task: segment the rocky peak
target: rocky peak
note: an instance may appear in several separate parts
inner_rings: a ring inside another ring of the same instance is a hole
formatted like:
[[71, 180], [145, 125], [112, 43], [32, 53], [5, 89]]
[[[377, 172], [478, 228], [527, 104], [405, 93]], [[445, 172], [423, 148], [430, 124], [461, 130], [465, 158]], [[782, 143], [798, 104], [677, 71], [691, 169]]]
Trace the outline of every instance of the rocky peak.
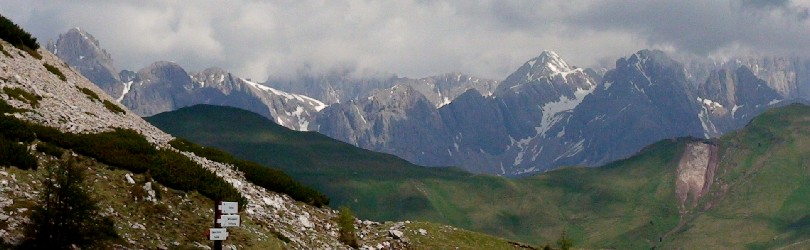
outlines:
[[[695, 117], [699, 110], [687, 80], [683, 66], [670, 58], [661, 51], [642, 50], [628, 57], [617, 60], [615, 69], [607, 72], [600, 87], [598, 88], [576, 108], [567, 126], [565, 136], [572, 142], [582, 142], [583, 147], [577, 147], [575, 152], [588, 152], [582, 160], [571, 164], [599, 165], [610, 160], [619, 159], [633, 154], [643, 147], [660, 139], [687, 136], [699, 137], [704, 134], [700, 122]], [[622, 141], [621, 147], [614, 144], [618, 141]]]
[[173, 84], [182, 84], [191, 83], [191, 79], [186, 71], [179, 65], [174, 62], [163, 61], [157, 61], [138, 71], [138, 76], [143, 83], [146, 84], [162, 82]]
[[[572, 69], [557, 53], [553, 51], [545, 50], [537, 57], [525, 63], [532, 68], [539, 69], [548, 73], [558, 73], [562, 72], [571, 71]], [[537, 67], [534, 66], [537, 65]]]
[[100, 47], [99, 42], [90, 34], [78, 28], [72, 28], [65, 33], [60, 35], [55, 43], [51, 40], [46, 47], [48, 51], [52, 52], [63, 61], [67, 63], [80, 72], [84, 76], [101, 87], [104, 91], [113, 96], [119, 96], [123, 88], [122, 84], [112, 59], [109, 53]]
[[[666, 95], [667, 89], [683, 93], [690, 92], [691, 85], [687, 82], [686, 71], [683, 65], [669, 57], [663, 52], [659, 50], [641, 50], [627, 58], [621, 58], [616, 61], [616, 68], [605, 76], [603, 85], [604, 89], [609, 89], [615, 82], [622, 86], [626, 85], [630, 88], [632, 92], [639, 93], [643, 95], [656, 94]], [[620, 81], [613, 80], [617, 74], [621, 74], [624, 79]]]
[[497, 87], [496, 94], [501, 93], [520, 91], [520, 88], [524, 85], [548, 85], [557, 90], [554, 92], [560, 92], [560, 88], [578, 89], [590, 89], [596, 83], [583, 69], [571, 66], [553, 51], [544, 51], [539, 56], [528, 61], [516, 71], [510, 75]]
[[199, 77], [203, 76], [208, 80], [213, 80], [219, 82], [221, 82], [225, 80], [223, 78], [230, 74], [230, 73], [223, 69], [218, 67], [210, 67], [200, 72], [193, 74], [193, 78], [198, 79], [202, 79]]
[[667, 55], [663, 51], [657, 50], [651, 50], [645, 49], [637, 52], [627, 58], [622, 58], [617, 60], [616, 67], [617, 69], [622, 68], [627, 68], [629, 67], [641, 70], [647, 70], [659, 68], [675, 67], [680, 68], [684, 68], [684, 66]]
[[808, 80], [808, 64], [796, 58], [778, 57], [742, 57], [728, 61], [726, 67], [734, 69], [744, 66], [748, 68], [755, 75], [759, 78], [765, 80], [769, 86], [775, 90], [782, 96], [788, 99], [800, 97], [806, 97], [807, 95], [801, 92], [809, 86]]
[[65, 61], [73, 63], [88, 60], [95, 60], [105, 62], [112, 64], [111, 56], [104, 50], [100, 46], [98, 41], [90, 34], [78, 28], [72, 28], [65, 33], [60, 35], [56, 43], [50, 40], [47, 46], [47, 50], [53, 53]]
[[385, 89], [374, 91], [372, 95], [367, 99], [373, 103], [376, 103], [384, 105], [407, 106], [420, 101], [429, 102], [420, 92], [415, 90], [412, 86], [406, 85], [396, 85], [388, 89]]
[[234, 80], [231, 74], [223, 69], [216, 67], [211, 67], [199, 72], [190, 74], [192, 81], [200, 87], [213, 86], [221, 86], [227, 82], [231, 82]]

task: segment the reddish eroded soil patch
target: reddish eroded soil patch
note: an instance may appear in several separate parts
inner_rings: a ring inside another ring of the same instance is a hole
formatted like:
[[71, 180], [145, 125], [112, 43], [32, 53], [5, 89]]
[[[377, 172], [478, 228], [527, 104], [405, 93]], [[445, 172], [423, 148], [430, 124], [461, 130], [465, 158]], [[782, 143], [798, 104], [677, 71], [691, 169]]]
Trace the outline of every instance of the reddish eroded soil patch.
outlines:
[[718, 164], [718, 149], [716, 145], [700, 142], [693, 142], [688, 144], [679, 162], [677, 170], [676, 188], [676, 192], [679, 202], [680, 213], [684, 214], [687, 210], [692, 208], [697, 205], [698, 199], [707, 193], [714, 179], [714, 173]]

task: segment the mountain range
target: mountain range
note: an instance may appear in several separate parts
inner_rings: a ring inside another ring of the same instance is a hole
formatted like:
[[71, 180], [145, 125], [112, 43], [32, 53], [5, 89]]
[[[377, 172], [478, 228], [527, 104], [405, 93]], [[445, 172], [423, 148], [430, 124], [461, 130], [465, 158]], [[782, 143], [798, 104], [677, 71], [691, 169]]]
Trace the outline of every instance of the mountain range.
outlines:
[[732, 69], [721, 67], [709, 70], [709, 74], [698, 82], [689, 74], [684, 65], [660, 51], [643, 50], [628, 57], [617, 60], [615, 67], [602, 75], [593, 70], [577, 68], [569, 65], [554, 52], [548, 51], [529, 61], [501, 82], [492, 94], [470, 90], [459, 96], [450, 103], [435, 109], [428, 106], [426, 100], [410, 89], [400, 87], [378, 92], [364, 99], [330, 105], [314, 121], [320, 133], [369, 149], [395, 154], [419, 164], [434, 166], [459, 166], [472, 172], [515, 175], [573, 165], [596, 166], [632, 155], [646, 145], [662, 139], [683, 136], [710, 138], [741, 127], [760, 112], [789, 98], [778, 93], [766, 82], [760, 79], [745, 65]]
[[594, 70], [572, 66], [554, 52], [546, 51], [525, 63], [502, 81], [486, 80], [459, 73], [453, 73], [418, 79], [410, 79], [388, 74], [361, 74], [350, 68], [337, 68], [321, 74], [304, 69], [291, 76], [273, 76], [264, 83], [252, 82], [215, 68], [189, 74], [175, 63], [158, 62], [136, 72], [122, 71], [115, 80], [111, 58], [88, 33], [73, 28], [48, 47], [58, 56], [92, 80], [138, 114], [145, 116], [196, 104], [226, 105], [253, 111], [293, 130], [314, 131], [366, 149], [394, 154], [419, 165], [434, 166], [457, 166], [471, 172], [513, 176], [573, 165], [595, 166], [631, 156], [643, 147], [658, 140], [681, 136], [712, 138], [741, 127], [752, 118], [766, 109], [787, 101], [810, 98], [809, 60], [768, 57], [735, 58], [720, 62], [692, 59], [675, 60], [661, 51], [643, 50], [618, 60], [611, 70]]

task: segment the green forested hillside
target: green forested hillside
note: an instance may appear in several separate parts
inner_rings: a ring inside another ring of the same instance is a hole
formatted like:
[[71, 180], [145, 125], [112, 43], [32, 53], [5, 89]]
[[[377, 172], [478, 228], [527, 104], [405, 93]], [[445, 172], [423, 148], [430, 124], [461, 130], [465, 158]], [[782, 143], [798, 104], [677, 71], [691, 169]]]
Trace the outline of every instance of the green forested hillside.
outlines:
[[649, 146], [636, 156], [598, 168], [569, 168], [514, 180], [492, 176], [474, 175], [449, 168], [426, 168], [413, 165], [393, 156], [362, 150], [315, 133], [290, 131], [257, 115], [237, 109], [211, 106], [196, 106], [154, 116], [147, 119], [165, 131], [200, 144], [220, 148], [243, 158], [281, 169], [301, 181], [318, 189], [331, 198], [334, 206], [346, 205], [352, 207], [358, 217], [381, 220], [423, 220], [443, 223], [541, 245], [554, 242], [564, 230], [577, 246], [626, 249], [658, 247], [769, 248], [783, 246], [807, 246], [810, 239], [810, 149], [810, 108], [802, 105], [791, 105], [767, 112], [740, 131], [706, 143], [717, 145], [719, 160], [712, 184], [695, 206], [680, 210], [675, 192], [678, 164], [687, 144], [705, 142], [695, 139], [665, 140]]

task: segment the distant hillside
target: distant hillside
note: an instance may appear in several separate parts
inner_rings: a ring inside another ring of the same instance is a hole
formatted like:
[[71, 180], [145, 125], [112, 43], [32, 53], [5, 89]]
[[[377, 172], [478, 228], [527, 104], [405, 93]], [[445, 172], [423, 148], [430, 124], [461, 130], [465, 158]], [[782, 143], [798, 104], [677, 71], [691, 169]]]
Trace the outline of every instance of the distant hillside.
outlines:
[[289, 131], [257, 115], [235, 109], [210, 106], [196, 106], [158, 115], [147, 120], [170, 133], [201, 144], [220, 148], [242, 157], [277, 167], [330, 196], [335, 205], [349, 205], [359, 216], [383, 220], [430, 220], [539, 244], [552, 242], [565, 230], [578, 246], [625, 249], [652, 248], [769, 248], [782, 246], [807, 247], [810, 242], [810, 232], [807, 221], [810, 216], [810, 160], [810, 107], [796, 104], [766, 112], [743, 129], [714, 140], [684, 139], [664, 140], [649, 146], [633, 157], [596, 168], [567, 168], [517, 180], [481, 175], [474, 175], [451, 169], [418, 167], [393, 157], [354, 148], [314, 133]]

